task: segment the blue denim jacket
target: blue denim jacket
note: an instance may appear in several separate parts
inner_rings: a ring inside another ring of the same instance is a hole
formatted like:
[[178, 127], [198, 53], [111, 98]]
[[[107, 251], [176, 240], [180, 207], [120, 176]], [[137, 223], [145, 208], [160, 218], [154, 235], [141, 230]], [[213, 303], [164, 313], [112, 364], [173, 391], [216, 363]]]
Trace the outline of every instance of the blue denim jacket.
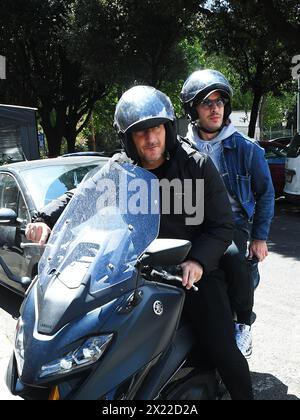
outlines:
[[274, 189], [268, 165], [264, 156], [264, 150], [253, 140], [238, 132], [236, 132], [223, 141], [223, 148], [221, 156], [220, 169], [220, 173], [229, 192], [241, 205], [244, 211], [240, 216], [242, 221], [248, 220], [253, 222], [251, 239], [262, 240], [267, 240], [269, 233], [272, 219], [274, 215], [274, 208], [275, 198]]

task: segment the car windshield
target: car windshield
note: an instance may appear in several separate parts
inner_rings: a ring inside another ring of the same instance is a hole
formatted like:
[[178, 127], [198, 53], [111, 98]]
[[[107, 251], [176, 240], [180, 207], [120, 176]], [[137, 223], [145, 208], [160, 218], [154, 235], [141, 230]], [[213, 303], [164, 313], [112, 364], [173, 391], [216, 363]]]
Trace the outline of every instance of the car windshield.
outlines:
[[84, 163], [64, 164], [51, 165], [23, 170], [22, 174], [26, 185], [30, 192], [37, 209], [41, 209], [53, 200], [59, 197], [69, 190], [76, 188], [88, 172], [99, 165], [103, 165], [105, 161], [92, 162], [90, 160]]
[[7, 164], [22, 161], [24, 160], [21, 144], [21, 133], [22, 129], [21, 125], [17, 123], [6, 118], [1, 117], [0, 124], [0, 165]]
[[80, 185], [71, 201], [55, 226], [39, 264], [39, 280], [42, 288], [55, 281], [59, 281], [69, 288], [77, 288], [83, 285], [89, 284], [90, 293], [93, 294], [132, 278], [138, 258], [158, 235], [159, 227], [159, 188], [157, 178], [149, 172], [141, 168], [127, 163], [122, 165], [115, 162], [110, 162]]
[[271, 159], [282, 158], [286, 158], [287, 154], [287, 150], [285, 148], [279, 147], [269, 146], [271, 147], [265, 147], [265, 157], [267, 160]]
[[296, 135], [293, 139], [290, 145], [289, 144], [288, 153], [288, 158], [297, 158], [300, 154], [300, 135]]

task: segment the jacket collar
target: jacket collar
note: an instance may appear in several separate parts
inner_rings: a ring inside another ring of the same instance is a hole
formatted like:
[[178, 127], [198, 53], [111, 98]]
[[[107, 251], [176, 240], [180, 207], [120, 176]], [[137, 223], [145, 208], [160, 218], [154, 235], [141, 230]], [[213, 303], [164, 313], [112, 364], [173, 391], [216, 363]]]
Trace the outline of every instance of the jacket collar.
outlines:
[[223, 141], [223, 147], [227, 149], [235, 149], [237, 146], [236, 138], [235, 133], [228, 138]]

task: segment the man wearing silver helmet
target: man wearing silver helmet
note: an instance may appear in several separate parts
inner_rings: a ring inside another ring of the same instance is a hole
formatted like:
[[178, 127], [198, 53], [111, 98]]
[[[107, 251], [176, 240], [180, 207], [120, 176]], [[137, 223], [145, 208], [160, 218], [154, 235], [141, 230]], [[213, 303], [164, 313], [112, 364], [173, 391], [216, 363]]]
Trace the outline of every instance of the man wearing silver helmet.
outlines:
[[[233, 225], [231, 211], [226, 191], [217, 171], [209, 157], [199, 153], [188, 145], [180, 142], [177, 134], [174, 110], [169, 98], [161, 92], [149, 86], [136, 86], [124, 93], [117, 105], [114, 125], [118, 132], [125, 150], [125, 158], [121, 155], [114, 159], [121, 161], [128, 157], [135, 163], [152, 172], [160, 180], [191, 180], [204, 179], [204, 222], [196, 225], [185, 224], [188, 216], [183, 208], [182, 213], [175, 212], [171, 205], [169, 214], [161, 213], [159, 237], [190, 240], [192, 247], [187, 259], [182, 265], [183, 278], [182, 283], [186, 290], [185, 312], [191, 321], [200, 343], [201, 351], [209, 364], [217, 368], [232, 398], [236, 400], [252, 400], [253, 396], [250, 374], [248, 364], [238, 349], [235, 341], [231, 310], [226, 292], [222, 285], [222, 273], [218, 268], [219, 260], [232, 240], [233, 234]], [[39, 214], [38, 224], [46, 229], [44, 225], [53, 226], [59, 214], [71, 197], [67, 197], [53, 207]], [[28, 228], [28, 239], [39, 240], [43, 234], [31, 235], [30, 230], [36, 225], [32, 223]], [[200, 290], [196, 293], [190, 290], [195, 282]], [[197, 191], [193, 191], [193, 202]]]
[[257, 262], [265, 259], [268, 254], [267, 240], [274, 211], [274, 190], [268, 166], [264, 158], [264, 152], [255, 141], [238, 132], [229, 119], [232, 109], [231, 104], [233, 92], [228, 80], [218, 71], [206, 69], [194, 72], [184, 83], [181, 93], [181, 99], [184, 110], [190, 121], [187, 138], [196, 149], [207, 154], [211, 157], [225, 184], [233, 212], [235, 224], [234, 242], [227, 251], [222, 260], [221, 266], [225, 271], [229, 287], [228, 291], [232, 307], [237, 317], [236, 328], [236, 338], [238, 346], [247, 359], [252, 355], [251, 317], [254, 300], [254, 287], [258, 286], [259, 278]]

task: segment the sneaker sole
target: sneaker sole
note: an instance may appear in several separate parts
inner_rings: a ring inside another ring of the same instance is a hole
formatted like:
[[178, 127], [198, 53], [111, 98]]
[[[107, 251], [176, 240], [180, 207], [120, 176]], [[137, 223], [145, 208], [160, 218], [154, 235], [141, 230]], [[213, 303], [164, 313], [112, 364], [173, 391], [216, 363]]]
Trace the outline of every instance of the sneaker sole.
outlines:
[[251, 350], [247, 352], [244, 356], [246, 359], [247, 360], [251, 359], [252, 355], [252, 348]]

